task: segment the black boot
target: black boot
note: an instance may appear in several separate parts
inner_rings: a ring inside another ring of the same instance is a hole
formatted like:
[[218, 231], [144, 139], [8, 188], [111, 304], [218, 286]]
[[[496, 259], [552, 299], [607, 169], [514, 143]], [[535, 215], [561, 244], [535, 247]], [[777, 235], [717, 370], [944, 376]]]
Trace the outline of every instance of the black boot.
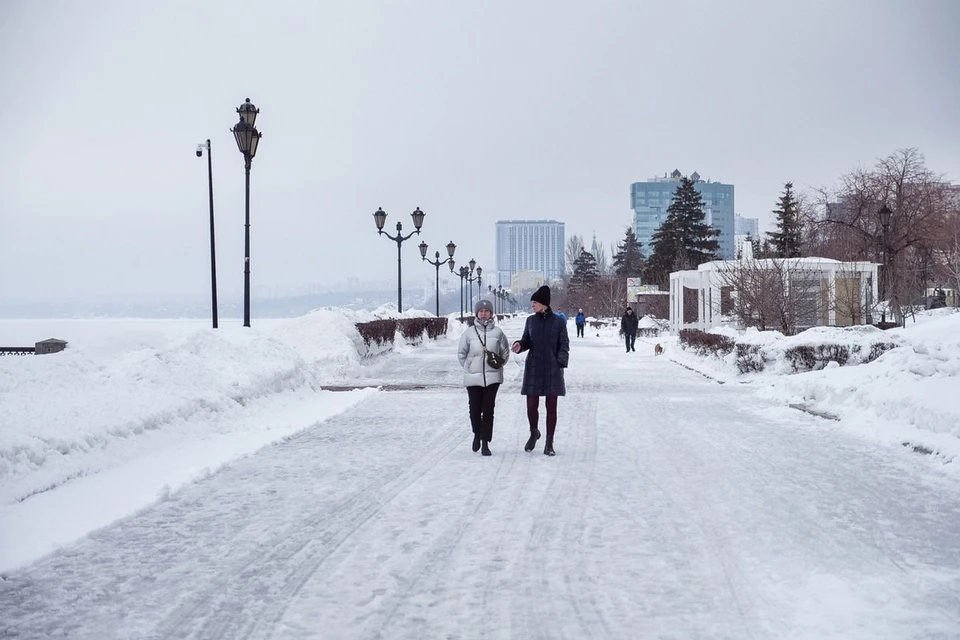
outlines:
[[548, 456], [556, 456], [553, 446], [553, 442], [552, 438], [548, 438], [545, 443], [544, 454]]
[[535, 429], [531, 431], [530, 436], [523, 449], [527, 452], [531, 452], [534, 448], [538, 439], [540, 438], [540, 434], [539, 430]]
[[472, 451], [475, 452], [479, 451], [481, 447], [481, 438], [479, 434], [474, 434], [474, 437], [472, 445]]
[[481, 450], [481, 454], [484, 456], [491, 456], [492, 454], [490, 450], [488, 445], [488, 441], [484, 440], [482, 442]]

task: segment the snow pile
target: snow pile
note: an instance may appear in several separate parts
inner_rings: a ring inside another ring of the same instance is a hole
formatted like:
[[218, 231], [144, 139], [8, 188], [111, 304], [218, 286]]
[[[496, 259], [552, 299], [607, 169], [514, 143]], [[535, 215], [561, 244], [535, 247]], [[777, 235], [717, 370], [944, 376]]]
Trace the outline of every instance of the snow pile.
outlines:
[[[114, 322], [64, 321], [52, 332], [70, 338], [67, 350], [53, 355], [0, 358], [0, 505], [16, 502], [75, 478], [92, 474], [176, 441], [250, 428], [237, 418], [237, 412], [262, 399], [284, 394], [317, 393], [323, 385], [342, 384], [362, 377], [364, 344], [354, 324], [380, 317], [423, 317], [423, 311], [399, 315], [387, 306], [372, 313], [326, 308], [292, 320], [257, 321], [255, 328], [223, 325], [218, 330], [203, 327], [202, 322]], [[25, 333], [24, 328], [16, 327], [7, 334]], [[30, 333], [47, 330], [33, 326]], [[133, 328], [128, 334], [118, 327]]]
[[[671, 358], [723, 382], [737, 382], [755, 385], [761, 395], [824, 415], [874, 425], [874, 436], [886, 442], [895, 442], [934, 453], [948, 462], [960, 456], [960, 408], [955, 395], [960, 387], [960, 314], [951, 309], [919, 314], [904, 327], [883, 332], [871, 326], [837, 328], [819, 327], [788, 338], [777, 332], [746, 331], [742, 334], [728, 328], [715, 331], [735, 338], [738, 342], [760, 346], [767, 364], [762, 372], [739, 376], [734, 353], [721, 358], [698, 356], [677, 346], [670, 353]], [[794, 374], [785, 354], [789, 349], [799, 346], [816, 346], [824, 344], [845, 345], [852, 356], [844, 367], [833, 361], [821, 370]], [[878, 341], [900, 345], [861, 365], [863, 356]]]

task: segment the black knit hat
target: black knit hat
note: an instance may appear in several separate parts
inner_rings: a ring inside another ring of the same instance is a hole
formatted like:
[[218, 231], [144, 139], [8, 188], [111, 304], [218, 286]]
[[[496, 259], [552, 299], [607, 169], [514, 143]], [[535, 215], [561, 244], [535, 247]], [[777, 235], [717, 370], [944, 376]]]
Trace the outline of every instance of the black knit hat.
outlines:
[[544, 284], [532, 294], [531, 301], [535, 301], [545, 306], [550, 306], [551, 294], [550, 288]]

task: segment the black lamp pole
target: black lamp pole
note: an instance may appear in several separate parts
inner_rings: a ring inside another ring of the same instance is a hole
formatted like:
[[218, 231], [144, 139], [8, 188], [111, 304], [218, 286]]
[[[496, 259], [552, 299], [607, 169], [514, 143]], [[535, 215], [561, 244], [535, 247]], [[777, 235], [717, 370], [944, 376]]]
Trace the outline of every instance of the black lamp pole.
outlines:
[[465, 299], [464, 286], [464, 282], [469, 274], [469, 268], [466, 266], [461, 266], [458, 273], [459, 273], [461, 285], [460, 286], [460, 317], [461, 323], [463, 320], [464, 305]]
[[420, 243], [419, 247], [421, 254], [423, 260], [430, 264], [435, 266], [436, 272], [436, 316], [439, 317], [439, 269], [441, 265], [448, 264], [452, 273], [454, 266], [453, 256], [456, 246], [451, 240], [446, 246], [448, 254], [448, 258], [442, 261], [438, 259], [440, 256], [439, 251], [435, 252], [435, 260], [430, 260], [425, 257], [429, 246], [424, 242]]
[[249, 232], [250, 194], [250, 172], [253, 158], [255, 157], [259, 141], [262, 135], [255, 127], [255, 121], [259, 110], [248, 99], [236, 110], [239, 115], [239, 121], [231, 131], [233, 132], [240, 151], [244, 155], [245, 173], [245, 238], [244, 261], [244, 327], [250, 327], [250, 236]]
[[[469, 284], [469, 309], [472, 310], [473, 306], [473, 290], [472, 283], [476, 281], [478, 284], [478, 297], [479, 297], [482, 284], [481, 273], [482, 275], [482, 267], [476, 267], [476, 261], [472, 259], [468, 262], [469, 268], [468, 276], [465, 278]], [[478, 276], [472, 277], [475, 269]]]
[[396, 225], [397, 235], [393, 236], [383, 230], [384, 225], [388, 214], [380, 208], [373, 214], [379, 235], [383, 235], [397, 243], [398, 253], [398, 312], [402, 312], [402, 283], [401, 260], [401, 247], [403, 242], [413, 236], [414, 233], [419, 234], [422, 226], [425, 214], [417, 207], [411, 214], [415, 228], [415, 230], [403, 237], [402, 230], [402, 224], [399, 220]]
[[217, 295], [216, 272], [215, 237], [214, 220], [214, 204], [213, 189], [212, 166], [212, 151], [210, 138], [205, 143], [199, 144], [196, 151], [197, 157], [202, 157], [204, 149], [207, 153], [208, 163], [208, 177], [210, 232], [211, 278], [212, 294], [212, 328], [218, 328], [218, 312]]
[[888, 286], [889, 256], [888, 233], [892, 212], [885, 203], [878, 212], [878, 216], [883, 230], [883, 236], [882, 240], [883, 246], [883, 262], [884, 272], [881, 281], [882, 288], [881, 297], [885, 301], [884, 311], [882, 311], [881, 322], [885, 324], [886, 299]]

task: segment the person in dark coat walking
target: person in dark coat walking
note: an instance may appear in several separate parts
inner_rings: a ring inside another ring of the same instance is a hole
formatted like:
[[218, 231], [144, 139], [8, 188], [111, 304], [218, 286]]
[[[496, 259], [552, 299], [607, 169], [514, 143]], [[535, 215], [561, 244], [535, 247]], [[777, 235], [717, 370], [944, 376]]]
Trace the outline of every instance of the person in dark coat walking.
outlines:
[[582, 309], [579, 309], [578, 313], [575, 318], [576, 329], [577, 333], [577, 337], [584, 337], [585, 326], [586, 322], [585, 316]]
[[635, 351], [635, 342], [637, 334], [639, 320], [633, 312], [632, 308], [628, 306], [624, 314], [621, 319], [621, 333], [623, 333], [625, 340], [626, 352]]
[[565, 395], [564, 370], [569, 364], [569, 340], [565, 323], [550, 308], [550, 287], [543, 285], [531, 297], [531, 303], [534, 313], [527, 318], [521, 340], [513, 342], [512, 351], [518, 353], [529, 351], [525, 364], [521, 393], [527, 397], [527, 416], [531, 434], [523, 449], [528, 452], [532, 451], [541, 435], [538, 428], [540, 396], [545, 396], [546, 418], [546, 437], [544, 455], [554, 456], [554, 438], [557, 420], [557, 397]]

